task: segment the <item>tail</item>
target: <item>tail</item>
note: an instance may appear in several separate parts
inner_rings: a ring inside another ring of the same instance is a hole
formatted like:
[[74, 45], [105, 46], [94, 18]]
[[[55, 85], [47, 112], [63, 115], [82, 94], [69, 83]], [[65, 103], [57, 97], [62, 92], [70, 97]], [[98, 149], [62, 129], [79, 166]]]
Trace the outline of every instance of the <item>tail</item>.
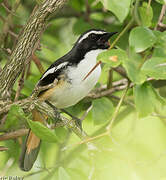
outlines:
[[[20, 159], [20, 168], [25, 171], [29, 171], [32, 167], [34, 163], [35, 162], [39, 152], [41, 141], [30, 129], [29, 132], [23, 145], [21, 154]], [[33, 121], [36, 121], [43, 122], [44, 118], [37, 110], [33, 110], [32, 114], [33, 116]]]

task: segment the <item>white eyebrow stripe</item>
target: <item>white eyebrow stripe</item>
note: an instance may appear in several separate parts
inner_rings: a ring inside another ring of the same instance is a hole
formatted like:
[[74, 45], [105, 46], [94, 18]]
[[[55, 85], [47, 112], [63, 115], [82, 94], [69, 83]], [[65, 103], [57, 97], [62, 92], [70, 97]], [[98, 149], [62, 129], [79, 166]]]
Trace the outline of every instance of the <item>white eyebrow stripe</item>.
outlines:
[[103, 34], [107, 32], [104, 31], [92, 31], [88, 32], [85, 34], [83, 36], [79, 41], [78, 43], [79, 43], [83, 40], [87, 38], [89, 35], [90, 34], [94, 33], [97, 34]]
[[41, 80], [47, 76], [49, 74], [51, 74], [55, 72], [59, 69], [67, 65], [68, 63], [69, 62], [65, 62], [60, 64], [56, 67], [54, 67], [45, 72], [42, 77]]

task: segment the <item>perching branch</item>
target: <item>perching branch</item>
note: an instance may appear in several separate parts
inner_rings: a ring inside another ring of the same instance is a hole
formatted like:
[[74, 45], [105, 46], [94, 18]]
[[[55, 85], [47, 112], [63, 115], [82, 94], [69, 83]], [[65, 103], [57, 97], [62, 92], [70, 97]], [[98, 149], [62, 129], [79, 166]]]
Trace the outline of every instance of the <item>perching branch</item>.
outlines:
[[38, 45], [39, 40], [41, 36], [41, 35], [46, 28], [48, 17], [63, 5], [68, 0], [46, 0], [38, 6], [35, 7], [28, 21], [18, 38], [18, 41], [11, 55], [10, 59], [0, 73], [0, 91], [1, 97], [6, 98], [10, 96], [10, 93], [13, 86], [16, 80], [22, 71], [23, 68], [25, 64], [28, 64], [29, 60], [33, 53], [36, 49]]
[[19, 129], [19, 130], [7, 133], [0, 135], [0, 141], [2, 141], [12, 139], [18, 138], [18, 137], [26, 135], [28, 133], [29, 129]]

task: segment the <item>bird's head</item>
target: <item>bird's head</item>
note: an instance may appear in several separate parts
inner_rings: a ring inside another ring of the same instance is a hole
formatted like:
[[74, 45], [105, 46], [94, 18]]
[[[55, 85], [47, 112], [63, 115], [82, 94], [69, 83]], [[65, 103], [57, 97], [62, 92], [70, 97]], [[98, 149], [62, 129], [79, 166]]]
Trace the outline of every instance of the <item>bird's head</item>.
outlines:
[[77, 48], [81, 50], [81, 51], [88, 52], [92, 50], [104, 50], [109, 48], [110, 47], [109, 40], [110, 37], [117, 33], [118, 32], [107, 32], [103, 30], [100, 30], [93, 29], [89, 30], [82, 34], [79, 38], [76, 43]]

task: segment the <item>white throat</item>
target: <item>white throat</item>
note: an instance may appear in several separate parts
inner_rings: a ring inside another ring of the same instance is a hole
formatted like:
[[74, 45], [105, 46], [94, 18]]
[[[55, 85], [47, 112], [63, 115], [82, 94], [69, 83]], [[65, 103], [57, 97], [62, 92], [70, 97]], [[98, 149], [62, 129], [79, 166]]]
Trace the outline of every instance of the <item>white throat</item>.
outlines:
[[[82, 60], [78, 63], [77, 67], [73, 67], [69, 68], [69, 70], [70, 72], [67, 74], [71, 76], [69, 78], [75, 82], [77, 84], [78, 82], [78, 84], [82, 82], [82, 81], [85, 77], [92, 69], [96, 64], [98, 54], [99, 54], [103, 51], [105, 50], [92, 50], [89, 52], [85, 54], [87, 55], [85, 55], [83, 60]], [[91, 75], [90, 73], [90, 77], [93, 76], [93, 78], [98, 80], [98, 78], [100, 74], [100, 66], [98, 66], [98, 69], [97, 67]], [[88, 77], [87, 80], [89, 79]]]
[[85, 58], [84, 56], [84, 60], [87, 60], [89, 64], [93, 61], [95, 61], [96, 64], [97, 56], [102, 52], [107, 50], [97, 49], [99, 50], [91, 50], [90, 52], [86, 53]]
[[100, 76], [101, 70], [101, 69], [100, 65], [95, 68], [93, 72], [90, 73], [88, 77], [84, 80], [84, 79], [86, 76], [92, 69], [96, 64], [96, 60], [99, 53], [100, 53], [105, 50], [92, 50], [86, 54], [83, 60], [76, 66], [70, 66], [66, 69], [66, 73], [68, 77], [69, 81], [70, 82], [66, 82], [64, 86], [63, 84], [63, 88], [56, 88], [53, 98], [51, 99], [54, 103], [57, 108], [63, 108], [68, 107], [75, 104], [87, 95], [93, 88], [97, 82]]

